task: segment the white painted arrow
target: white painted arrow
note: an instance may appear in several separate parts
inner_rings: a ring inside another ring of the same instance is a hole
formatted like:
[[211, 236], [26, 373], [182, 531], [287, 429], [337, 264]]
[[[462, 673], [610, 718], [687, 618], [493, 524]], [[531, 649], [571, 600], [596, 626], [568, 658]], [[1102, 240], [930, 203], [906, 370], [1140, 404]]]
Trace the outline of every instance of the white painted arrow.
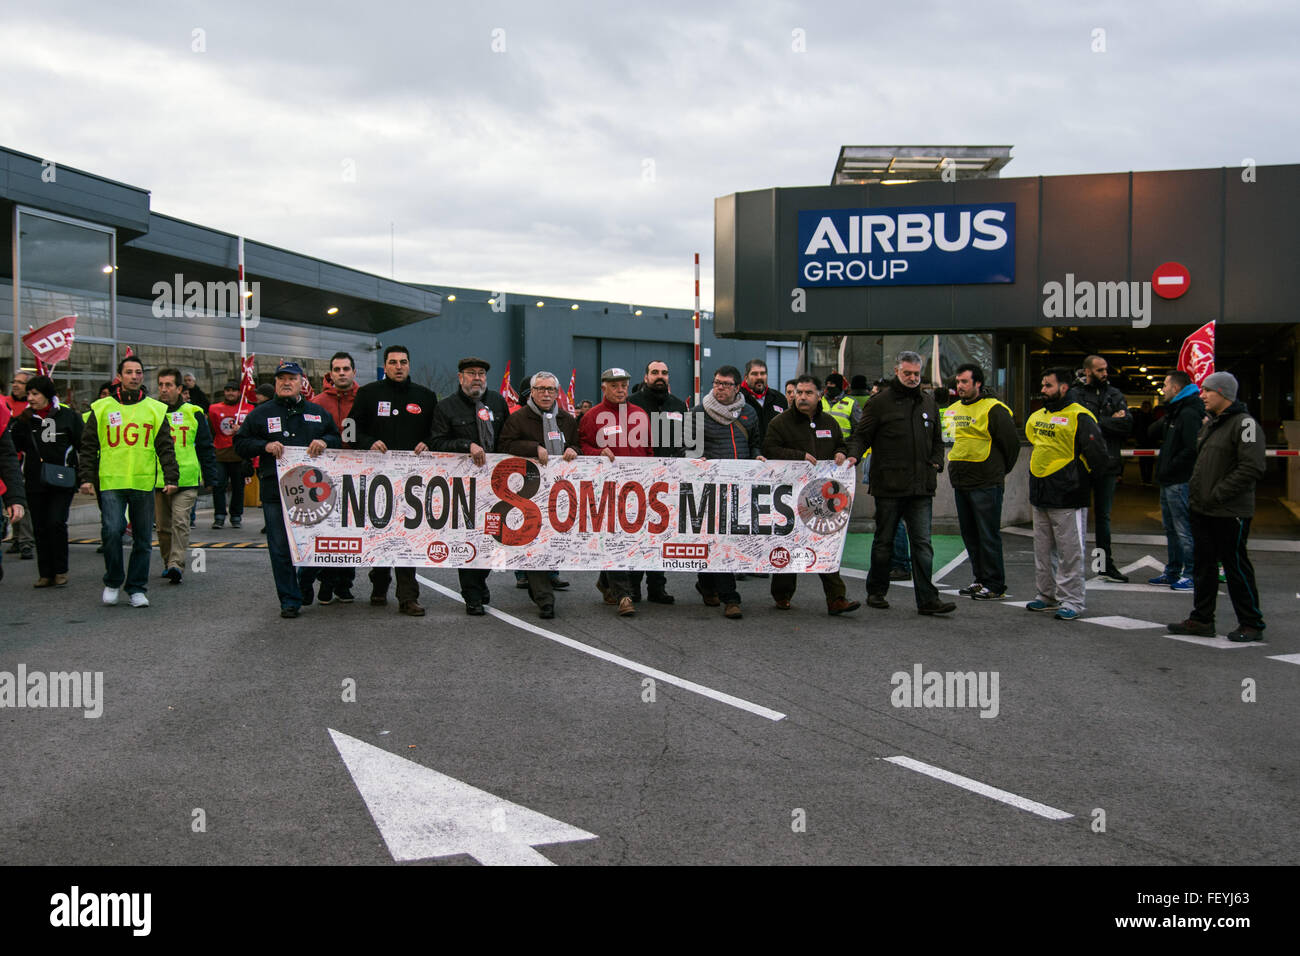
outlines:
[[484, 865], [553, 865], [534, 846], [598, 838], [593, 834], [513, 803], [332, 729], [328, 730], [394, 860], [405, 861], [468, 854]]

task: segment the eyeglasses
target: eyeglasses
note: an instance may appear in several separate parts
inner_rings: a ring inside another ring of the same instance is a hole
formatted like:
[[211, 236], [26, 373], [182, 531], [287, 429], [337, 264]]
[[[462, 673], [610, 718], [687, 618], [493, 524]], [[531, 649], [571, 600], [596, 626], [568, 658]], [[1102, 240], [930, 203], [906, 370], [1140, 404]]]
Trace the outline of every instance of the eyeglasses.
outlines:
[[558, 387], [534, 386], [532, 389], [533, 392], [546, 393], [556, 393], [559, 391]]
[[737, 385], [735, 382], [727, 380], [717, 380], [715, 379], [712, 383], [714, 387], [737, 388]]

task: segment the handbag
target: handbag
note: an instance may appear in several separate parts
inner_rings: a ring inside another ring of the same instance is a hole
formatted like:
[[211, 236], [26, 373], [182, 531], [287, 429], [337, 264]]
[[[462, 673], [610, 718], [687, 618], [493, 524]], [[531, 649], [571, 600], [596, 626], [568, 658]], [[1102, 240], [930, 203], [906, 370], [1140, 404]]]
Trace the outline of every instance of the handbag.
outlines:
[[67, 460], [72, 450], [70, 446], [65, 452], [65, 460], [63, 464], [47, 462], [42, 462], [40, 474], [41, 480], [44, 485], [56, 488], [70, 489], [77, 487], [76, 470], [67, 464]]

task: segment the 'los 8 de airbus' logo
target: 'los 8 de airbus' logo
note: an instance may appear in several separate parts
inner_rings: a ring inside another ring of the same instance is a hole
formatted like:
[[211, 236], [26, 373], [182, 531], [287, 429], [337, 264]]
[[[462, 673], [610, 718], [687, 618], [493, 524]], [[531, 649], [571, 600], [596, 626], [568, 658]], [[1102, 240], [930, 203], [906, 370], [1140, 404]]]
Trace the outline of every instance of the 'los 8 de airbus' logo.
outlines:
[[801, 490], [798, 497], [797, 512], [802, 523], [816, 533], [824, 535], [833, 534], [842, 528], [850, 519], [851, 496], [844, 482], [831, 478], [821, 477], [808, 482]]
[[291, 469], [280, 481], [282, 499], [291, 523], [307, 526], [318, 524], [333, 512], [337, 504], [338, 493], [336, 486], [329, 476], [318, 467], [304, 464]]

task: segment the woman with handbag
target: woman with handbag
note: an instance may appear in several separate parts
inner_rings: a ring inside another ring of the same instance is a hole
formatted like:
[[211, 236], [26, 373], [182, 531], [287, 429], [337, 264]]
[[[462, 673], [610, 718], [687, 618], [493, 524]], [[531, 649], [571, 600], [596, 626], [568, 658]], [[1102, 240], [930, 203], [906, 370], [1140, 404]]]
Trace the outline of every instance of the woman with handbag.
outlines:
[[80, 444], [83, 423], [81, 417], [70, 407], [60, 403], [54, 383], [46, 376], [36, 376], [28, 382], [28, 408], [14, 422], [15, 445], [23, 455], [23, 471], [34, 528], [39, 578], [34, 586], [38, 588], [65, 586], [68, 579], [68, 534], [67, 525], [71, 503], [76, 492], [77, 450]]

